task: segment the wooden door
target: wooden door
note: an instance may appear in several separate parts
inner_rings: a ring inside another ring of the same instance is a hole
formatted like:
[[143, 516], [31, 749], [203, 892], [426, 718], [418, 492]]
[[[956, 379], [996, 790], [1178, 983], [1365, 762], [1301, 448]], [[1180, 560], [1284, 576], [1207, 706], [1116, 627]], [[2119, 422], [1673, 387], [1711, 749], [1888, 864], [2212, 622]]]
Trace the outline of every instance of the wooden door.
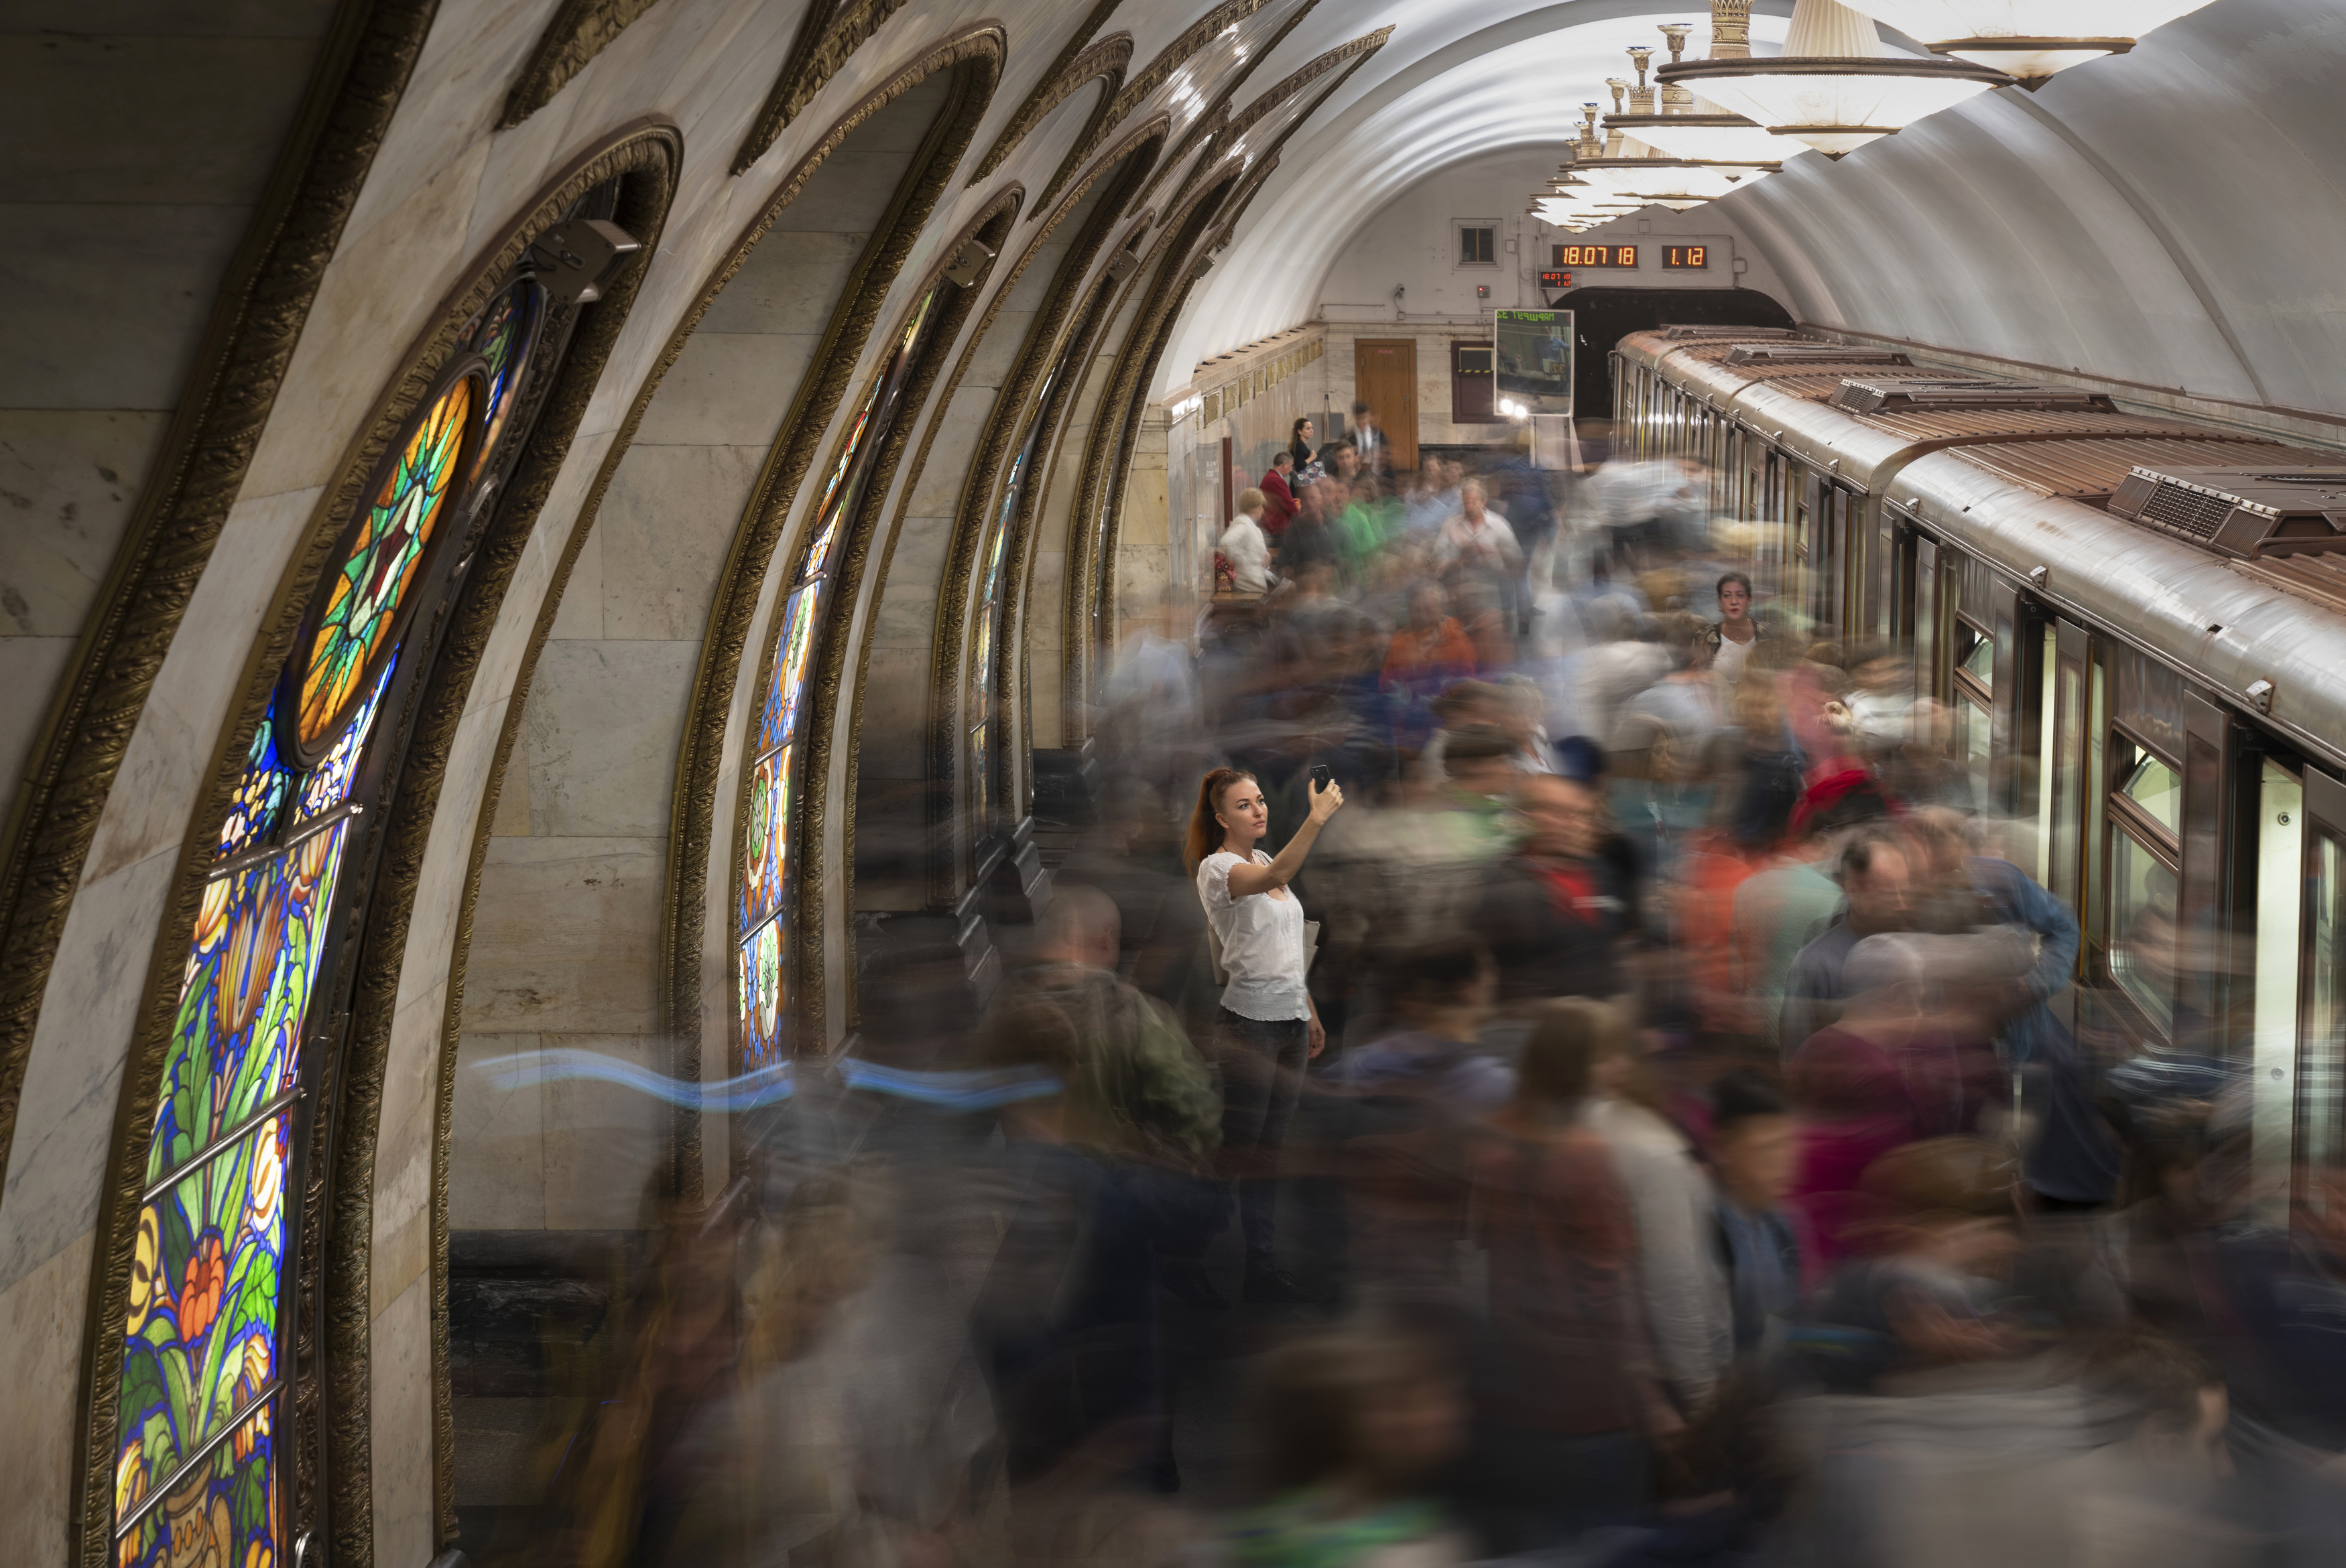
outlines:
[[1415, 347], [1414, 340], [1360, 340], [1356, 341], [1355, 401], [1367, 403], [1379, 419], [1391, 450], [1390, 463], [1394, 470], [1414, 470], [1418, 464]]

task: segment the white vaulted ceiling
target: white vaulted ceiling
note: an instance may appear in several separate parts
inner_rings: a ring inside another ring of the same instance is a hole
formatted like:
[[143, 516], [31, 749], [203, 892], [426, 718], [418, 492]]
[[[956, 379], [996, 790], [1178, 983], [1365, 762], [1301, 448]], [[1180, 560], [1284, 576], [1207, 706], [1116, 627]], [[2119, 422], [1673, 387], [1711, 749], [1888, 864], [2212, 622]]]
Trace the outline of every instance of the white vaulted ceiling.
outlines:
[[[1788, 309], [1803, 321], [2240, 402], [2346, 414], [2346, 13], [2325, 0], [2221, 0], [2143, 37], [2132, 53], [2066, 71], [2037, 93], [1994, 91], [1836, 161], [1798, 151], [1779, 177], [1722, 199], [1720, 210], [1786, 280]], [[1704, 6], [1598, 0], [1510, 6], [1395, 0], [1385, 5], [1323, 5], [1280, 48], [1272, 74], [1362, 29], [1392, 24], [1395, 35], [1297, 134], [1214, 271], [1198, 288], [1158, 373], [1160, 387], [1179, 383], [1198, 359], [1311, 318], [1332, 262], [1382, 205], [1407, 187], [1476, 153], [1569, 139], [1578, 104], [1624, 71], [1623, 46], [1658, 41], [1657, 22], [1701, 19]], [[1760, 0], [1752, 27], [1761, 53], [1781, 37], [1790, 5]]]

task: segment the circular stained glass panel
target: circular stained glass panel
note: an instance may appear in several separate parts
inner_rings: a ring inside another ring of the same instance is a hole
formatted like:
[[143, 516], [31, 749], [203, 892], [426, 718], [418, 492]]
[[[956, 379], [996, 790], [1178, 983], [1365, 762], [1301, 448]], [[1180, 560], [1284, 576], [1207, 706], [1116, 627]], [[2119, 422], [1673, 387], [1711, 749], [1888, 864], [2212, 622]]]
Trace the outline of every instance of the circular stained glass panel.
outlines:
[[425, 555], [460, 488], [459, 482], [474, 448], [485, 378], [482, 361], [471, 356], [426, 403], [379, 468], [363, 510], [343, 535], [301, 635], [280, 703], [280, 738], [305, 766], [314, 763], [364, 697], [382, 662], [390, 656]]

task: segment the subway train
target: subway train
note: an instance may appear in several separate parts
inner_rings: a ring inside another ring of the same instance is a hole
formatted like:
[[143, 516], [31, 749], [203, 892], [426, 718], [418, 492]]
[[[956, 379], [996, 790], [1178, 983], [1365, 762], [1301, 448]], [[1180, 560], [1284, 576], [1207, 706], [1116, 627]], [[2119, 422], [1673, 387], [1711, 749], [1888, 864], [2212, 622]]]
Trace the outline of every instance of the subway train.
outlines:
[[1929, 697], [1984, 811], [2008, 823], [2007, 853], [2072, 905], [2085, 928], [2078, 972], [2065, 1006], [2086, 1039], [2125, 1043], [2148, 1068], [2193, 1063], [2236, 1085], [2248, 1075], [2259, 1200], [2316, 1204], [2346, 1153], [2346, 455], [2299, 448], [2252, 432], [2127, 411], [2094, 389], [1982, 378], [1916, 363], [1904, 352], [1786, 331], [1668, 326], [1624, 337], [1611, 354], [1617, 449], [1624, 456], [1697, 460], [1711, 475], [1713, 515], [1744, 523], [1766, 592], [1798, 632], [1911, 655], [1917, 697]]

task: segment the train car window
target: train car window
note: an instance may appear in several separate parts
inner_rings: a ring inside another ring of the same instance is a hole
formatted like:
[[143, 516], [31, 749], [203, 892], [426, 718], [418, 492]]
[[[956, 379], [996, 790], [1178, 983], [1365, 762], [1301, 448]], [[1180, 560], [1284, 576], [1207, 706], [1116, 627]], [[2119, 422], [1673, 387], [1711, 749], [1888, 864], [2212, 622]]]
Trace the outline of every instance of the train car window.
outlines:
[[2177, 974], [2179, 877], [2178, 834], [2181, 818], [2181, 778], [2176, 769], [2151, 753], [2129, 747], [2108, 815], [2110, 867], [2110, 977], [2163, 1033], [2172, 1028]]
[[[1995, 641], [1992, 636], [1964, 623], [1959, 623], [1958, 640], [1962, 649], [1957, 661], [1956, 668], [1975, 683], [1984, 696], [1993, 692]], [[1973, 563], [1965, 562], [1966, 576]]]
[[2170, 834], [2180, 833], [2182, 780], [2177, 770], [2154, 756], [2145, 753], [2135, 762], [2121, 785], [2120, 793]]
[[2116, 719], [2142, 740], [2171, 759], [2180, 759], [2184, 751], [2184, 683], [2180, 676], [2133, 648], [2113, 644], [2109, 652], [2116, 679]]

